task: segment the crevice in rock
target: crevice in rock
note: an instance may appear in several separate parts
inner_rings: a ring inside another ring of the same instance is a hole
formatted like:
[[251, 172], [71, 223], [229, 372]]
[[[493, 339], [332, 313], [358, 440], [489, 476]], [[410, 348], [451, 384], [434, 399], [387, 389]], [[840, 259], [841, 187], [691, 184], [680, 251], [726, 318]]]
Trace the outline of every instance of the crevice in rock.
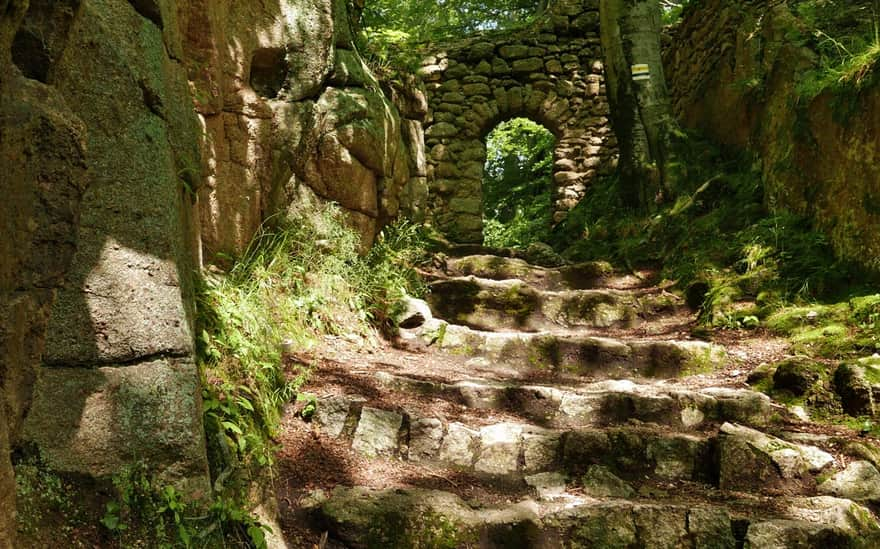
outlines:
[[25, 77], [46, 83], [49, 70], [52, 64], [48, 49], [43, 41], [32, 32], [28, 30], [22, 29], [16, 34], [12, 46], [12, 58], [14, 63], [21, 71]]
[[277, 98], [285, 83], [288, 76], [289, 68], [286, 57], [286, 51], [282, 48], [260, 48], [254, 52], [251, 63], [250, 83], [255, 92], [266, 98]]
[[139, 14], [152, 22], [160, 29], [164, 29], [164, 24], [162, 18], [161, 8], [156, 0], [129, 0], [129, 2], [132, 6]]
[[35, 0], [31, 2], [24, 20], [14, 38], [11, 50], [13, 63], [17, 66], [24, 76], [48, 84], [50, 70], [55, 62], [62, 54], [65, 48], [69, 31], [80, 4], [80, 0]]
[[164, 106], [161, 98], [159, 94], [149, 86], [145, 79], [141, 79], [137, 82], [142, 92], [144, 104], [149, 108], [149, 110], [164, 121], [166, 118], [163, 108]]
[[130, 358], [116, 359], [111, 362], [73, 362], [65, 361], [61, 362], [49, 361], [43, 363], [43, 367], [50, 368], [66, 368], [95, 369], [107, 367], [112, 368], [122, 368], [162, 360], [191, 359], [193, 355], [189, 352], [176, 350], [168, 350]]

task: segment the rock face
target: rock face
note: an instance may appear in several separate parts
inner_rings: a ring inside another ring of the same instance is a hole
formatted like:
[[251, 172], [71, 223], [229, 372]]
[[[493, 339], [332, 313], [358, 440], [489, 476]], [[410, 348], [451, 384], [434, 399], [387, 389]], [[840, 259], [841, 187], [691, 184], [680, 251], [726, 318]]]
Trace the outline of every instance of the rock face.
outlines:
[[[78, 246], [67, 282], [53, 307], [47, 331], [43, 370], [35, 390], [35, 405], [25, 424], [24, 437], [35, 444], [50, 466], [60, 471], [107, 478], [126, 464], [141, 460], [167, 482], [175, 483], [197, 498], [209, 493], [209, 481], [202, 429], [198, 375], [192, 360], [193, 348], [190, 324], [193, 263], [188, 235], [193, 234], [191, 197], [185, 189], [198, 179], [200, 129], [192, 109], [186, 72], [179, 62], [180, 47], [172, 4], [162, 4], [147, 17], [124, 0], [36, 1], [31, 4], [13, 43], [13, 59], [25, 76], [46, 82], [60, 94], [85, 126], [89, 187], [82, 199]], [[44, 64], [38, 54], [41, 48], [48, 52]]]
[[557, 138], [554, 169], [554, 222], [560, 222], [585, 194], [586, 189], [599, 175], [610, 173], [616, 166], [616, 142], [609, 125], [598, 29], [599, 22], [598, 1], [575, 0], [555, 2], [533, 27], [518, 32], [490, 33], [434, 48], [437, 53], [426, 58], [420, 72], [427, 82], [429, 108], [425, 131], [428, 165], [429, 205], [435, 225], [451, 239], [460, 242], [482, 242], [482, 172], [486, 157], [484, 138], [499, 122], [516, 117], [528, 117], [546, 126]]
[[180, 6], [183, 53], [195, 94], [198, 117], [204, 132], [201, 143], [203, 172], [198, 191], [203, 248], [208, 259], [219, 253], [241, 253], [265, 218], [285, 210], [295, 200], [300, 186], [307, 186], [324, 199], [338, 202], [348, 213], [352, 225], [360, 232], [364, 248], [368, 247], [380, 226], [401, 212], [400, 202], [413, 217], [423, 216], [425, 198], [418, 193], [426, 172], [419, 120], [425, 115], [424, 99], [415, 83], [397, 86], [390, 99], [355, 50], [346, 3], [332, 0], [292, 0], [264, 5], [245, 2], [228, 3], [216, 0], [201, 0]]
[[[210, 491], [192, 333], [194, 272], [221, 253], [240, 254], [267, 217], [288, 211], [304, 190], [340, 204], [368, 247], [381, 226], [400, 213], [424, 216], [426, 169], [421, 124], [427, 110], [425, 97], [413, 81], [383, 88], [354, 49], [346, 3], [333, 0], [290, 0], [268, 3], [219, 1], [36, 0], [1, 2], [0, 85], [4, 204], [0, 208], [4, 238], [0, 246], [0, 396], [0, 457], [8, 465], [8, 447], [25, 435], [56, 470], [105, 478], [127, 463], [143, 460], [158, 476], [198, 498]], [[11, 494], [9, 469], [0, 467], [0, 499]], [[24, 428], [21, 424], [36, 385], [35, 404]], [[52, 300], [70, 266], [67, 283]]]
[[0, 232], [3, 236], [0, 246], [0, 548], [15, 547], [15, 486], [9, 451], [20, 439], [23, 419], [31, 406], [33, 391], [44, 347], [48, 317], [57, 289], [62, 285], [77, 245], [77, 225], [82, 194], [86, 186], [84, 126], [57, 91], [36, 80], [25, 77], [13, 63], [12, 44], [27, 7], [26, 1], [3, 2], [0, 12], [0, 178]]
[[874, 270], [880, 270], [880, 218], [875, 206], [880, 196], [880, 143], [874, 130], [880, 123], [880, 90], [875, 79], [865, 78], [862, 90], [825, 91], [809, 99], [798, 96], [797, 85], [809, 71], [817, 67], [819, 55], [800, 44], [805, 25], [797, 21], [792, 3], [761, 0], [710, 0], [692, 6], [670, 40], [664, 63], [676, 113], [685, 126], [699, 130], [719, 143], [751, 150], [761, 157], [768, 206], [784, 208], [812, 217], [841, 256]]

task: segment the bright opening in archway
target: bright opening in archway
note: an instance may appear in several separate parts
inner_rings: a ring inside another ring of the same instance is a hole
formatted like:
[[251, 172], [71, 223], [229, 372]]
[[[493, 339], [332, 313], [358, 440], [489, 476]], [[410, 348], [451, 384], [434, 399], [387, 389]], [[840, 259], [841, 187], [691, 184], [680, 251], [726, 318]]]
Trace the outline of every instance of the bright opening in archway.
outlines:
[[545, 242], [548, 238], [552, 221], [552, 183], [553, 153], [556, 141], [552, 133], [543, 126], [525, 118], [514, 118], [497, 125], [487, 137], [487, 157], [482, 181], [483, 200], [484, 241], [486, 245], [500, 247], [525, 247], [536, 242]]

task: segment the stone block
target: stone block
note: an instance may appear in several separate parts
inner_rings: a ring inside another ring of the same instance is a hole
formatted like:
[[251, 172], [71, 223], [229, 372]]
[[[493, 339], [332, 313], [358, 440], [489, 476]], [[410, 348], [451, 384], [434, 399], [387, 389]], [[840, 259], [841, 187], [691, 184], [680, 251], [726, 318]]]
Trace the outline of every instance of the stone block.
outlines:
[[501, 58], [506, 59], [517, 59], [529, 56], [528, 55], [528, 46], [522, 45], [506, 45], [501, 47], [500, 47], [498, 51]]
[[491, 95], [492, 91], [488, 85], [483, 83], [474, 83], [470, 84], [466, 84], [462, 87], [462, 91], [465, 96], [482, 95]]
[[544, 434], [546, 433], [525, 432], [523, 435], [523, 452], [524, 456], [523, 465], [524, 472], [530, 473], [546, 471], [554, 465], [557, 461], [560, 447], [560, 436], [554, 433]]
[[95, 368], [76, 368], [44, 367], [35, 391], [35, 401], [25, 424], [24, 439], [36, 445], [44, 459], [57, 472], [84, 474], [106, 479], [133, 463], [143, 463], [164, 482], [175, 484], [182, 490], [197, 497], [208, 497], [210, 489], [204, 436], [199, 378], [195, 364], [190, 359], [158, 359], [137, 364]]
[[517, 471], [522, 438], [522, 427], [514, 424], [498, 424], [485, 427], [480, 430], [480, 448], [479, 455], [475, 464], [475, 469], [480, 472], [498, 475], [509, 474]]
[[444, 122], [440, 122], [432, 125], [425, 132], [426, 137], [433, 137], [437, 138], [450, 137], [457, 135], [459, 131], [457, 127], [452, 124]]
[[361, 410], [361, 416], [354, 434], [352, 448], [370, 457], [394, 455], [398, 449], [398, 436], [403, 420], [402, 414], [391, 411], [365, 407]]
[[450, 423], [448, 427], [447, 432], [443, 439], [440, 449], [440, 460], [460, 466], [469, 468], [473, 466], [475, 456], [474, 447], [475, 441], [479, 434], [477, 431], [471, 429], [460, 423]]
[[409, 459], [413, 461], [421, 461], [434, 459], [438, 457], [443, 439], [443, 424], [439, 419], [433, 418], [424, 418], [411, 421], [410, 429]]
[[533, 57], [532, 58], [518, 59], [512, 62], [511, 66], [513, 73], [531, 73], [543, 70], [544, 66], [543, 58]]

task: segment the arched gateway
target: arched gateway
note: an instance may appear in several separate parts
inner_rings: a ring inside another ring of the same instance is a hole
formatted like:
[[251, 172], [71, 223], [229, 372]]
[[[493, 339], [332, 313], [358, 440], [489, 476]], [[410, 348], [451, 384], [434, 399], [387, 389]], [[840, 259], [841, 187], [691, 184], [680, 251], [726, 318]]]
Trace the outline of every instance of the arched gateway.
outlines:
[[435, 226], [452, 240], [460, 242], [482, 242], [482, 174], [486, 158], [485, 137], [498, 123], [514, 117], [526, 117], [544, 125], [557, 137], [554, 155], [554, 222], [559, 223], [584, 195], [587, 188], [599, 175], [610, 173], [616, 165], [617, 144], [609, 123], [600, 44], [598, 0], [558, 0], [526, 30], [483, 33], [454, 42], [433, 46], [420, 71], [427, 84], [429, 106], [425, 134], [428, 157], [429, 208]]

